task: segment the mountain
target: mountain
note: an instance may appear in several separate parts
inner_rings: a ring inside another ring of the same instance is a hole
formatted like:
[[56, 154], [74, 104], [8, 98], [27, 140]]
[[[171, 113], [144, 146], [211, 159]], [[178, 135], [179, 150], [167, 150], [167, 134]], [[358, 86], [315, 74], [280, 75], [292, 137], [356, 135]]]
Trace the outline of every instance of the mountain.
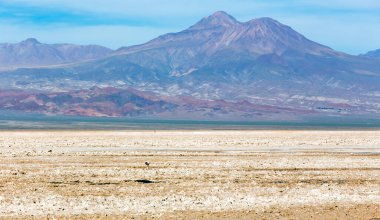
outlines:
[[[231, 16], [223, 12], [217, 12], [212, 15], [203, 19], [188, 29], [178, 33], [168, 34], [159, 37], [145, 44], [119, 49], [116, 54], [123, 56], [129, 61], [152, 70], [157, 74], [178, 77], [189, 75], [206, 75], [210, 76], [216, 74], [216, 78], [220, 78], [221, 73], [227, 82], [241, 74], [253, 76], [258, 71], [264, 73], [262, 69], [268, 67], [267, 62], [274, 62], [275, 66], [282, 65], [286, 65], [286, 61], [281, 57], [297, 53], [301, 55], [309, 54], [311, 56], [327, 56], [334, 55], [339, 56], [340, 54], [327, 47], [318, 44], [307, 39], [290, 28], [270, 18], [262, 18], [256, 19], [246, 22], [239, 22]], [[234, 76], [226, 76], [231, 73]]]
[[[32, 91], [39, 90], [43, 93], [60, 92], [71, 92], [80, 89], [89, 89], [95, 86], [122, 89], [133, 88], [139, 91], [153, 93], [158, 97], [169, 97], [182, 100], [182, 97], [191, 97], [195, 99], [212, 102], [217, 100], [229, 103], [249, 103], [260, 106], [270, 106], [278, 115], [287, 114], [291, 119], [296, 111], [288, 111], [284, 109], [297, 109], [296, 117], [302, 117], [303, 113], [319, 115], [336, 115], [340, 116], [361, 115], [376, 117], [380, 116], [380, 66], [378, 60], [369, 57], [348, 55], [312, 41], [289, 27], [271, 18], [259, 18], [245, 22], [241, 22], [224, 12], [217, 12], [212, 15], [204, 18], [194, 25], [181, 32], [165, 34], [144, 44], [122, 48], [103, 58], [63, 66], [43, 68], [21, 68], [1, 73], [0, 87], [5, 90], [20, 89]], [[195, 111], [199, 107], [190, 105], [196, 113], [205, 117], [209, 115], [206, 111]], [[265, 118], [265, 111], [260, 111], [260, 117], [256, 114], [250, 114], [253, 121], [256, 117]], [[222, 104], [219, 111], [236, 111]], [[184, 119], [190, 115], [190, 111], [182, 111]], [[244, 114], [235, 113], [245, 119]], [[268, 110], [268, 117], [273, 114]], [[175, 104], [182, 106], [183, 102]]]
[[362, 56], [374, 58], [380, 58], [380, 49], [376, 50], [370, 51], [369, 52], [363, 55]]
[[[168, 58], [171, 62], [172, 66], [183, 65], [187, 59], [193, 59], [196, 57], [211, 59], [227, 53], [234, 55], [239, 54], [239, 59], [245, 56], [256, 58], [261, 55], [270, 54], [275, 54], [279, 56], [289, 51], [319, 55], [336, 55], [340, 54], [329, 48], [311, 41], [288, 27], [270, 18], [262, 18], [256, 19], [246, 22], [240, 22], [224, 12], [217, 12], [212, 15], [204, 18], [196, 24], [192, 26], [188, 29], [178, 33], [164, 35], [145, 44], [119, 49], [118, 54], [135, 55], [131, 58], [144, 56], [148, 52], [158, 54], [163, 51], [163, 58], [159, 57], [162, 62], [167, 63]], [[197, 59], [204, 62], [197, 62], [198, 66], [203, 65], [206, 61], [201, 59]]]
[[11, 68], [45, 66], [61, 64], [70, 63], [101, 58], [110, 54], [113, 50], [100, 46], [94, 45], [82, 46], [70, 44], [54, 44], [50, 45], [41, 43], [35, 39], [31, 38], [19, 43], [13, 44], [6, 43], [4, 44], [0, 44], [0, 69]]

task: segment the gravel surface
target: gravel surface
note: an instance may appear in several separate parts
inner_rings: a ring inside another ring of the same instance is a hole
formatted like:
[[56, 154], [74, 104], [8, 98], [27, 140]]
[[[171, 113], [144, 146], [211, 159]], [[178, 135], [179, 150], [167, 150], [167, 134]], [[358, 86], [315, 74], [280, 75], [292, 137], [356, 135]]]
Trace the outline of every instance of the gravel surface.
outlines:
[[369, 219], [380, 216], [380, 131], [155, 131], [2, 131], [0, 135], [0, 218], [37, 218], [118, 219], [122, 218], [147, 219], [155, 218], [166, 219], [351, 219]]

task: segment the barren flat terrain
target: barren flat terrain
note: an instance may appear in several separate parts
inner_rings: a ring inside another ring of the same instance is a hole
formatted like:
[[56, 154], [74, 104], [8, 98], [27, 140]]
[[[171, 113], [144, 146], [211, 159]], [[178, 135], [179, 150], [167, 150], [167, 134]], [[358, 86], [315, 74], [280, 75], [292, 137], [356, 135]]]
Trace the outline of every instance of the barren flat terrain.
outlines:
[[[92, 219], [96, 218], [113, 219], [202, 219], [363, 219], [380, 218], [380, 131], [114, 131], [2, 131], [0, 135], [0, 218], [63, 218]], [[151, 163], [146, 167], [145, 162]]]

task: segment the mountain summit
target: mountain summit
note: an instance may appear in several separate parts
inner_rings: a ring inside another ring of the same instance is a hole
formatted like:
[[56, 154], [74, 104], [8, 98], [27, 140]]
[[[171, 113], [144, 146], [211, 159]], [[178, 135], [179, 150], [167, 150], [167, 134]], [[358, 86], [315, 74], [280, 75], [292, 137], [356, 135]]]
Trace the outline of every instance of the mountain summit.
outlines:
[[24, 44], [29, 44], [33, 45], [37, 44], [41, 44], [37, 39], [33, 38], [29, 38], [19, 43]]
[[211, 15], [204, 18], [196, 24], [189, 28], [194, 30], [199, 29], [205, 29], [215, 27], [227, 27], [225, 28], [231, 27], [239, 23], [235, 18], [225, 12], [221, 11], [218, 11]]

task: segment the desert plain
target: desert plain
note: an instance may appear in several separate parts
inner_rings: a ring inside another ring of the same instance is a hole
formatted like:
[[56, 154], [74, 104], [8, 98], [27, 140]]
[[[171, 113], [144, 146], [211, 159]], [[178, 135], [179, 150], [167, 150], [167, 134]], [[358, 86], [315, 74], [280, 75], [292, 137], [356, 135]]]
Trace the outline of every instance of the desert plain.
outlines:
[[380, 218], [380, 131], [328, 131], [294, 130], [272, 131], [266, 131], [4, 131], [0, 132], [0, 219], [367, 219]]

